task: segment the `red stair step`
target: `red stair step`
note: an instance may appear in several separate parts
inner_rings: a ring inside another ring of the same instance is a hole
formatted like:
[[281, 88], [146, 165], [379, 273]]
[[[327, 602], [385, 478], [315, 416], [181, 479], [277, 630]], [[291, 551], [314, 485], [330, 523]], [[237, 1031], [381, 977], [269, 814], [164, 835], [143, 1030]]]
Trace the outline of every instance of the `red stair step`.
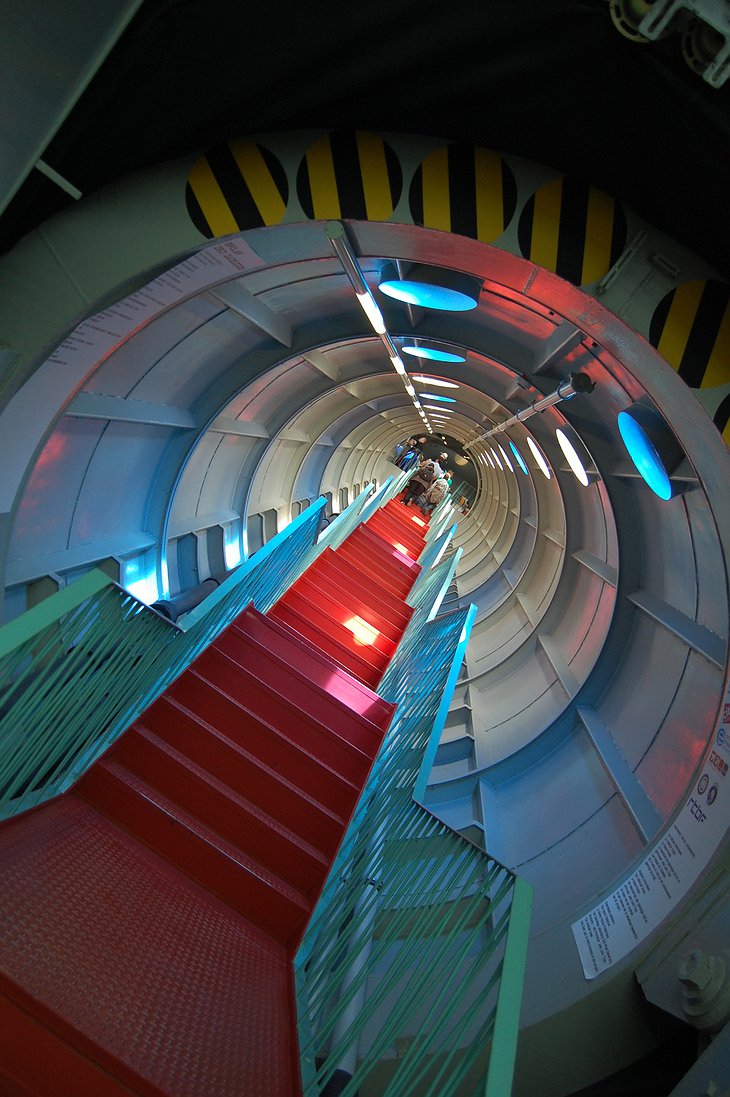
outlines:
[[423, 530], [412, 521], [406, 522], [382, 513], [373, 516], [367, 523], [367, 528], [373, 530], [392, 543], [399, 542], [405, 546], [417, 556], [423, 551], [425, 538]]
[[[138, 722], [221, 780], [230, 782], [235, 788], [243, 789], [251, 802], [269, 813], [285, 826], [298, 832], [305, 841], [330, 854], [338, 847], [338, 836], [344, 825], [356, 795], [356, 789], [319, 765], [313, 780], [311, 774], [305, 774], [309, 784], [314, 783], [324, 803], [309, 795], [296, 784], [184, 708], [171, 698], [163, 697], [144, 713]], [[332, 811], [330, 800], [340, 804], [341, 812]]]
[[358, 582], [359, 576], [333, 553], [328, 556], [325, 551], [310, 571], [318, 577], [328, 581], [334, 589], [340, 589], [347, 592], [348, 599], [359, 613], [358, 604], [365, 613], [371, 610], [384, 614], [403, 630], [407, 627], [413, 611], [403, 598], [396, 595], [380, 586], [376, 586], [367, 580]]
[[[223, 651], [212, 645], [197, 659], [190, 673], [205, 679], [229, 696], [241, 701], [248, 710], [263, 718], [271, 725], [283, 729], [286, 735], [301, 743], [304, 748], [350, 779], [360, 782], [369, 770], [379, 736], [376, 729], [361, 717], [337, 706], [336, 710], [325, 693], [311, 691], [307, 699], [288, 695], [260, 680]], [[171, 696], [178, 696], [178, 681], [171, 688]]]
[[296, 937], [304, 927], [310, 908], [307, 896], [236, 847], [127, 768], [111, 759], [105, 759], [95, 765], [84, 780], [80, 793], [82, 798], [226, 903], [240, 914], [284, 943]]
[[309, 796], [323, 800], [336, 812], [347, 811], [353, 792], [357, 795], [361, 786], [363, 773], [369, 770], [370, 761], [360, 761], [360, 751], [346, 753], [347, 768], [336, 769], [326, 750], [329, 733], [314, 726], [311, 737], [299, 733], [308, 731], [307, 724], [295, 729], [294, 720], [289, 720], [290, 727], [273, 724], [249, 707], [249, 697], [244, 700], [232, 696], [207, 679], [190, 671], [176, 681], [168, 696], [197, 717], [219, 729], [221, 733], [272, 769], [277, 770], [288, 780], [299, 785]]
[[[0, 894], [0, 935], [4, 943], [2, 992], [38, 1024], [53, 1031], [54, 1041], [40, 1040], [35, 1050], [40, 1064], [43, 1051], [62, 1041], [130, 1087], [129, 1093], [151, 1097], [289, 1097], [300, 1092], [289, 1007], [291, 982], [287, 948], [75, 796], [67, 796], [2, 828], [0, 843], [3, 884]], [[59, 1064], [73, 1071], [62, 1078], [48, 1077], [39, 1095], [117, 1097], [124, 1087], [89, 1089], [81, 1069], [76, 1090], [74, 1056], [62, 1050]], [[22, 1072], [19, 1093], [27, 1097], [36, 1073]], [[17, 1054], [0, 1064], [10, 1074], [20, 1065]], [[245, 1040], [246, 1033], [256, 1031], [256, 1040]]]
[[329, 867], [328, 858], [244, 795], [245, 790], [221, 781], [149, 731], [135, 726], [123, 736], [113, 756], [114, 761], [130, 770], [190, 815], [202, 821], [230, 844], [304, 893], [319, 889]]
[[[404, 602], [393, 605], [386, 597], [379, 601], [377, 591], [365, 581], [353, 583], [351, 579], [349, 586], [336, 583], [323, 567], [311, 568], [289, 588], [300, 593], [318, 607], [321, 602], [329, 616], [346, 625], [355, 614], [372, 625], [396, 644], [400, 641], [411, 614], [404, 612]], [[370, 600], [362, 599], [359, 591], [363, 588], [370, 589]]]
[[65, 1040], [58, 1029], [68, 1029], [62, 1019], [41, 1006], [6, 979], [2, 979], [9, 993], [0, 993], [0, 1092], [5, 1097], [46, 1097], [51, 1093], [56, 1097], [137, 1097], [141, 1093], [154, 1093], [154, 1097], [166, 1097], [160, 1089], [148, 1090], [140, 1078], [143, 1088], [129, 1088], [94, 1059], [104, 1058], [92, 1042], [71, 1031]]
[[250, 605], [229, 628], [226, 632], [245, 636], [268, 652], [272, 657], [293, 668], [329, 694], [339, 700], [353, 711], [357, 712], [383, 731], [389, 726], [395, 707], [336, 664], [326, 655], [314, 647], [286, 625], [260, 613]]
[[[317, 623], [319, 627], [336, 636], [342, 643], [359, 651], [362, 647], [382, 653], [388, 660], [392, 657], [402, 632], [381, 617], [376, 621], [370, 619], [373, 613], [357, 622], [358, 615], [352, 609], [338, 601], [334, 596], [328, 597], [326, 593], [305, 580], [298, 580], [283, 596], [282, 601], [308, 619]], [[358, 641], [356, 625], [365, 630], [367, 642]]]
[[338, 561], [341, 567], [351, 568], [356, 574], [366, 576], [365, 582], [370, 586], [386, 592], [389, 596], [403, 600], [407, 597], [414, 583], [414, 575], [403, 575], [393, 571], [388, 563], [368, 552], [367, 548], [355, 544], [343, 545], [338, 552]]
[[[247, 675], [252, 675], [254, 679], [280, 694], [294, 700], [298, 708], [304, 709], [308, 715], [320, 719], [325, 726], [336, 730], [337, 734], [354, 743], [371, 757], [377, 752], [383, 737], [382, 729], [331, 693], [328, 684], [320, 686], [306, 678], [284, 661], [277, 660], [272, 654], [243, 633], [228, 630], [224, 637], [220, 637], [213, 646]], [[332, 677], [337, 673], [330, 661]], [[204, 670], [205, 662], [199, 669]]]
[[368, 659], [358, 654], [351, 648], [340, 643], [336, 637], [331, 636], [281, 599], [269, 612], [269, 616], [284, 623], [317, 646], [343, 667], [351, 674], [373, 690], [383, 675], [389, 659], [377, 653], [380, 659], [376, 662], [373, 658]]
[[364, 525], [355, 529], [348, 539], [344, 542], [342, 547], [351, 543], [364, 553], [366, 559], [372, 555], [381, 566], [384, 564], [396, 575], [414, 580], [417, 574], [417, 562], [410, 556], [401, 552], [375, 532], [370, 530]]

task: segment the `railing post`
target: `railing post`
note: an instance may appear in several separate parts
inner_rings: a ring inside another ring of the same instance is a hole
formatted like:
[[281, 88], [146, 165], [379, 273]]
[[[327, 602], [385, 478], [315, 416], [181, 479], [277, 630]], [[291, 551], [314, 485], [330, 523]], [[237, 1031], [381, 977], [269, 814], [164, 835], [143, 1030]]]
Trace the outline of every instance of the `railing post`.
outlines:
[[514, 882], [496, 1012], [484, 1097], [508, 1097], [511, 1092], [516, 1054], [533, 893], [532, 886], [517, 876]]

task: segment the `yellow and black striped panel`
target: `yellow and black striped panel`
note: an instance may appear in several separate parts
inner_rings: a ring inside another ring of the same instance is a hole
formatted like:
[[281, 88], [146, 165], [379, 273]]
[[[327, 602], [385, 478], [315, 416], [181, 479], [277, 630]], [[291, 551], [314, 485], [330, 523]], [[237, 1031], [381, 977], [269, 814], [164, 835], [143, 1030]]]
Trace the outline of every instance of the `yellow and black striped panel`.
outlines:
[[186, 186], [186, 204], [188, 213], [196, 228], [206, 237], [213, 238], [252, 228], [277, 224], [282, 220], [287, 206], [289, 189], [286, 174], [278, 159], [266, 148], [253, 142], [234, 140], [211, 149], [199, 158], [189, 173]]
[[518, 223], [518, 243], [523, 256], [577, 285], [587, 285], [599, 280], [610, 270], [626, 246], [627, 226], [624, 210], [613, 198], [582, 181], [568, 178], [558, 178], [539, 188], [524, 206]]
[[456, 143], [436, 149], [426, 157], [416, 170], [409, 190], [409, 202], [412, 219], [418, 224], [478, 239], [487, 244], [502, 235], [514, 216], [516, 205], [516, 183], [512, 171], [502, 158], [493, 151], [466, 143]]
[[697, 280], [682, 284], [665, 296], [655, 310], [650, 323], [649, 341], [692, 388], [708, 388], [720, 386], [730, 381], [730, 285], [718, 280]]
[[306, 152], [297, 172], [297, 193], [303, 210], [310, 219], [338, 219], [342, 217], [364, 220], [383, 221], [391, 218], [402, 191], [402, 170], [397, 156], [391, 147], [378, 135], [360, 131], [336, 131], [317, 140]]

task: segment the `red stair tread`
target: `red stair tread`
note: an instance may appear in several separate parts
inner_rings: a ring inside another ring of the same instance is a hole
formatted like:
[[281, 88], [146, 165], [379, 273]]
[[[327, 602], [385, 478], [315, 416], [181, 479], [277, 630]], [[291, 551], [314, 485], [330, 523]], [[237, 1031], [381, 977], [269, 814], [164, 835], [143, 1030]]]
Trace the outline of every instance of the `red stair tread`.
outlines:
[[251, 606], [229, 627], [229, 631], [249, 637], [267, 649], [272, 655], [298, 667], [314, 682], [384, 731], [389, 726], [395, 706], [382, 698], [331, 660], [327, 655], [306, 641], [285, 623], [259, 613]]
[[367, 524], [367, 528], [376, 532], [393, 544], [396, 540], [417, 555], [423, 551], [425, 540], [422, 529], [412, 522], [408, 523], [383, 515], [374, 515]]
[[379, 630], [383, 636], [398, 643], [406, 627], [412, 611], [404, 613], [404, 602], [394, 605], [385, 599], [378, 600], [373, 596], [369, 604], [359, 593], [369, 587], [366, 576], [359, 582], [351, 578], [349, 587], [342, 584], [340, 576], [321, 568], [311, 569], [294, 583], [284, 597], [293, 593], [300, 593], [316, 606], [343, 624], [357, 615]]
[[[279, 730], [249, 711], [241, 703], [215, 687], [212, 683], [193, 675], [178, 678], [176, 696], [167, 695], [165, 700], [176, 704], [193, 715], [203, 725], [210, 724], [198, 710], [208, 708], [212, 701], [215, 707], [216, 726], [220, 734], [247, 754], [280, 773], [290, 784], [297, 780], [308, 794], [316, 799], [314, 790], [323, 787], [326, 793], [327, 802], [333, 810], [338, 812], [349, 803], [353, 793], [357, 795], [358, 788], [345, 775], [332, 769], [328, 763], [314, 756]], [[150, 717], [157, 708], [158, 702], [143, 714], [142, 720], [150, 727]], [[250, 725], [255, 725], [259, 732], [254, 742], [248, 733]], [[154, 723], [153, 730], [159, 731]]]
[[[332, 811], [330, 806], [307, 794], [305, 790], [201, 720], [171, 698], [164, 698], [144, 713], [139, 722], [140, 726], [148, 727], [162, 740], [180, 749], [190, 759], [206, 766], [209, 773], [221, 775], [245, 788], [250, 800], [274, 814], [276, 818], [291, 829], [295, 824], [306, 840], [317, 847], [332, 852], [334, 835], [342, 829], [346, 812], [340, 815]], [[344, 790], [351, 802], [357, 792], [352, 785], [343, 785]], [[317, 787], [328, 798], [323, 774]]]
[[300, 1087], [294, 1071], [289, 1013], [290, 977], [286, 949], [75, 797], [67, 797], [15, 822], [0, 832], [3, 886], [0, 890], [0, 933], [4, 942], [3, 960], [7, 976], [80, 1033], [82, 1042], [94, 1041], [104, 1054], [174, 1097], [288, 1097]]
[[350, 625], [357, 615], [346, 607], [332, 599], [326, 599], [320, 591], [312, 590], [311, 583], [307, 589], [297, 582], [283, 595], [281, 602], [294, 609], [304, 617], [337, 638], [343, 645], [359, 654], [361, 650], [369, 652], [364, 657], [369, 660], [371, 654], [391, 659], [398, 641], [391, 626], [388, 634], [379, 628], [376, 622], [363, 618], [363, 624], [375, 630], [373, 636], [372, 643], [358, 643]]
[[410, 556], [402, 553], [375, 532], [361, 526], [356, 529], [344, 543], [342, 547], [352, 545], [356, 547], [364, 557], [366, 561], [372, 557], [376, 563], [386, 567], [393, 574], [413, 581], [418, 573], [416, 560]]
[[[59, 1031], [63, 1023], [45, 1009], [42, 1018], [31, 1015], [23, 1005], [33, 1010], [34, 1004], [14, 984], [8, 983], [8, 996], [0, 992], [0, 1093], [5, 1097], [43, 1097], [51, 1092], [54, 1097], [140, 1097], [140, 1093], [148, 1094], [147, 1086], [143, 1091], [137, 1078], [135, 1088], [130, 1088], [106, 1071], [100, 1061], [105, 1055], [88, 1040], [96, 1059], [93, 1063], [78, 1045], [88, 1042], [75, 1033], [71, 1033], [72, 1044], [66, 1041]], [[148, 1097], [165, 1097], [155, 1086]], [[46, 1027], [49, 1022], [53, 1027], [53, 1032]], [[0, 975], [0, 986], [6, 982]]]
[[374, 688], [382, 677], [387, 663], [386, 658], [380, 667], [356, 655], [350, 648], [346, 647], [330, 636], [281, 600], [269, 611], [271, 617], [284, 622], [302, 635], [318, 645], [347, 670], [370, 688]]
[[390, 596], [403, 599], [409, 595], [414, 583], [414, 576], [395, 572], [388, 562], [378, 558], [365, 547], [360, 546], [355, 543], [348, 546], [343, 546], [337, 551], [343, 566], [350, 566], [355, 570], [365, 574], [367, 583], [381, 589], [385, 589]]
[[249, 921], [270, 932], [284, 943], [298, 934], [304, 926], [309, 910], [307, 898], [299, 890], [225, 839], [124, 766], [112, 760], [98, 762], [93, 776], [83, 788], [83, 798], [170, 863], [230, 906]]
[[224, 782], [146, 729], [136, 726], [124, 735], [114, 760], [121, 763], [193, 816], [199, 819], [246, 856], [253, 856], [259, 864], [270, 869], [298, 889], [306, 891], [319, 886], [329, 867], [328, 859], [322, 853], [262, 808], [245, 797], [242, 790], [229, 783]]
[[311, 569], [319, 577], [342, 587], [349, 597], [365, 606], [386, 611], [405, 628], [412, 614], [412, 608], [407, 605], [403, 596], [398, 596], [390, 590], [374, 585], [369, 581], [370, 577], [366, 577], [364, 582], [358, 582], [359, 576], [353, 574], [353, 569], [349, 567], [334, 554], [325, 552], [316, 562], [316, 569]]
[[376, 729], [355, 714], [339, 716], [325, 709], [312, 715], [290, 697], [282, 694], [250, 674], [225, 653], [211, 646], [198, 659], [191, 670], [171, 687], [171, 696], [183, 699], [182, 694], [195, 681], [205, 680], [225, 695], [237, 701], [243, 709], [264, 720], [282, 734], [353, 781], [361, 781], [371, 765]]
[[[413, 610], [405, 601], [404, 597], [398, 597], [381, 586], [375, 586], [368, 576], [362, 578], [352, 573], [352, 569], [342, 566], [333, 552], [332, 558], [324, 554], [318, 559], [316, 570], [312, 569], [312, 579], [330, 588], [330, 595], [344, 604], [345, 600], [352, 611], [377, 624], [377, 618], [383, 617], [397, 627], [398, 639], [402, 635], [413, 615]], [[368, 613], [375, 613], [375, 619], [368, 618]]]
[[[212, 648], [232, 663], [246, 675], [253, 675], [257, 681], [291, 699], [295, 698], [297, 707], [306, 711], [309, 715], [321, 718], [325, 726], [333, 728], [337, 734], [355, 743], [368, 753], [376, 751], [382, 739], [382, 729], [366, 717], [341, 701], [329, 691], [328, 686], [320, 686], [300, 674], [284, 661], [279, 661], [245, 634], [228, 632], [223, 641], [217, 640]], [[199, 670], [205, 672], [206, 662], [202, 660]], [[330, 674], [334, 677], [336, 672], [331, 662]]]

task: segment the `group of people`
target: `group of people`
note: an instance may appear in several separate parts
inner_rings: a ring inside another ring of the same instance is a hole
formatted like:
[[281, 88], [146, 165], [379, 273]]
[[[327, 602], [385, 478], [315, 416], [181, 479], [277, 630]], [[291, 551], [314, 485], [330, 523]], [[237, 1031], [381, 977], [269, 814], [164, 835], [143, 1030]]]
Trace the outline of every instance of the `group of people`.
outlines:
[[449, 455], [445, 452], [440, 453], [437, 459], [428, 459], [418, 447], [426, 443], [428, 439], [411, 437], [396, 446], [395, 464], [406, 471], [416, 467], [416, 471], [409, 481], [401, 498], [406, 506], [414, 503], [424, 515], [430, 514], [451, 489], [452, 475], [446, 465]]
[[407, 471], [415, 467], [423, 455], [420, 447], [427, 443], [427, 437], [411, 437], [396, 445], [394, 459], [396, 465], [403, 470]]

